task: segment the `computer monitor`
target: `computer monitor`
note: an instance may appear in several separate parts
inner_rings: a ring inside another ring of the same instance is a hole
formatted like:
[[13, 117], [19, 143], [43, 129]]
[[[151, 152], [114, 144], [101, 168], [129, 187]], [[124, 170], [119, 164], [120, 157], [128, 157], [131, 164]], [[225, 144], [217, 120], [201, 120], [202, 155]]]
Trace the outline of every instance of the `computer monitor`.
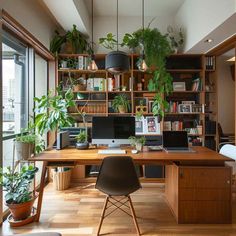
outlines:
[[128, 139], [131, 136], [135, 136], [135, 117], [122, 117], [118, 116], [120, 117], [93, 117], [92, 122], [92, 143], [95, 144], [102, 144], [107, 145], [110, 147], [118, 147], [122, 144], [128, 144], [130, 143]]

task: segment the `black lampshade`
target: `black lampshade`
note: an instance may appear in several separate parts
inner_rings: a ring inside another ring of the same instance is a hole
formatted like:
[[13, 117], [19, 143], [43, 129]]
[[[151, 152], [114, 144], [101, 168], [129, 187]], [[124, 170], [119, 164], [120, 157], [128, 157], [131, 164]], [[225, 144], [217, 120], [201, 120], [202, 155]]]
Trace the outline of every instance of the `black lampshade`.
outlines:
[[120, 74], [130, 70], [130, 64], [129, 57], [125, 52], [119, 51], [113, 51], [109, 53], [106, 56], [105, 62], [106, 68], [110, 73], [115, 74]]

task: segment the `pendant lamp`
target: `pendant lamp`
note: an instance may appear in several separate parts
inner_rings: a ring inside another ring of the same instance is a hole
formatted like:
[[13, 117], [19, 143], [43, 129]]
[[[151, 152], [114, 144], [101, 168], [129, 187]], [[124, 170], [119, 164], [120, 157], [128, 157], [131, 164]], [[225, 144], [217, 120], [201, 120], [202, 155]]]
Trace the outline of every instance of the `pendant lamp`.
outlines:
[[92, 40], [91, 44], [92, 42], [91, 48], [92, 46], [92, 54], [91, 54], [89, 63], [87, 69], [92, 72], [96, 72], [98, 69], [97, 65], [96, 65], [94, 53], [94, 49], [93, 44], [94, 46], [93, 35], [93, 20], [94, 16], [93, 7], [93, 0], [91, 0], [92, 2], [91, 6], [92, 4]]
[[144, 0], [142, 0], [142, 28], [143, 32], [142, 39], [142, 52], [140, 60], [140, 64], [138, 65], [138, 69], [143, 72], [145, 72], [148, 68], [148, 67], [145, 61], [144, 45]]
[[130, 64], [129, 57], [125, 52], [119, 51], [118, 44], [118, 0], [117, 1], [117, 50], [115, 51], [113, 51], [107, 54], [105, 60], [105, 66], [106, 70], [112, 74], [121, 74], [129, 70], [130, 68]]

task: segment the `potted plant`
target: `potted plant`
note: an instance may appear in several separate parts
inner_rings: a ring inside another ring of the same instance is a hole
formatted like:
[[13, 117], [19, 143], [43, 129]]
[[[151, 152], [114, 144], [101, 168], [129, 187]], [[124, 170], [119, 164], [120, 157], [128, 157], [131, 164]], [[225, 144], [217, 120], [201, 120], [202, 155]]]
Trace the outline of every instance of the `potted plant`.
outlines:
[[136, 150], [138, 151], [142, 151], [144, 144], [145, 146], [146, 138], [144, 136], [138, 137], [133, 136], [129, 137], [129, 138], [131, 146], [135, 146]]
[[99, 44], [100, 44], [105, 48], [110, 50], [114, 50], [114, 49], [117, 45], [117, 40], [115, 39], [115, 35], [111, 34], [113, 33], [108, 33], [106, 36], [106, 37], [99, 38]]
[[112, 106], [115, 111], [121, 113], [125, 113], [129, 112], [130, 108], [130, 103], [126, 96], [124, 95], [126, 94], [122, 94], [115, 96], [113, 101], [112, 102]]
[[84, 83], [84, 78], [80, 77], [82, 78], [76, 78], [72, 79], [72, 86], [73, 92], [76, 92], [83, 91], [87, 88], [86, 87]]
[[29, 121], [28, 128], [24, 129], [22, 129], [20, 135], [17, 135], [14, 142], [15, 143], [16, 153], [19, 161], [20, 160], [26, 160], [32, 156], [32, 154], [42, 152], [44, 149], [44, 142], [41, 138], [40, 135], [36, 135], [35, 132], [35, 125]]
[[179, 49], [183, 46], [184, 40], [184, 35], [181, 28], [180, 28], [178, 32], [177, 31], [173, 29], [173, 27], [169, 25], [167, 28], [167, 34], [166, 34], [170, 42], [172, 50], [174, 53], [178, 53]]
[[10, 166], [5, 170], [0, 167], [0, 184], [6, 192], [5, 199], [7, 207], [8, 206], [14, 220], [16, 221], [23, 220], [27, 218], [31, 215], [33, 204], [37, 196], [30, 189], [31, 184], [33, 180], [38, 169], [37, 167], [29, 166], [23, 166], [18, 173], [16, 166], [12, 168]]
[[86, 38], [78, 29], [77, 31], [76, 25], [73, 25], [73, 27], [71, 31], [68, 31], [64, 34], [59, 34], [59, 32], [57, 31], [55, 31], [55, 35], [51, 41], [50, 44], [50, 50], [55, 56], [63, 50], [64, 52], [69, 53], [79, 53], [90, 52], [90, 46], [86, 39]]
[[[155, 115], [164, 116], [164, 108], [166, 105], [165, 96], [162, 94], [169, 94], [172, 90], [172, 78], [170, 74], [166, 70], [166, 59], [170, 54], [172, 50], [170, 44], [168, 40], [167, 35], [162, 35], [158, 29], [154, 28], [153, 29], [149, 28], [150, 24], [147, 28], [138, 30], [132, 33], [132, 37], [136, 39], [143, 47], [145, 54], [145, 60], [149, 68], [149, 72], [153, 74], [153, 79], [149, 79], [148, 90], [151, 91], [156, 92], [157, 97], [156, 101], [159, 105], [159, 109], [156, 109]], [[139, 59], [138, 63], [141, 61]]]
[[88, 149], [89, 145], [88, 141], [87, 140], [87, 133], [85, 131], [81, 131], [75, 138], [77, 142], [76, 143], [76, 148], [81, 150], [86, 149]]

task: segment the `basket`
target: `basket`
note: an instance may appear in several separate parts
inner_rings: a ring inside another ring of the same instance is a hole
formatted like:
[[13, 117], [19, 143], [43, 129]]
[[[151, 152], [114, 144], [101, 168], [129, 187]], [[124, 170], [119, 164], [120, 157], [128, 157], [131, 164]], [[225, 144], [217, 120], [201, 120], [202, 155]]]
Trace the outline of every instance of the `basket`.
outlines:
[[55, 190], [61, 191], [69, 188], [70, 184], [71, 174], [71, 169], [69, 169], [65, 171], [57, 171], [53, 170], [53, 185]]

